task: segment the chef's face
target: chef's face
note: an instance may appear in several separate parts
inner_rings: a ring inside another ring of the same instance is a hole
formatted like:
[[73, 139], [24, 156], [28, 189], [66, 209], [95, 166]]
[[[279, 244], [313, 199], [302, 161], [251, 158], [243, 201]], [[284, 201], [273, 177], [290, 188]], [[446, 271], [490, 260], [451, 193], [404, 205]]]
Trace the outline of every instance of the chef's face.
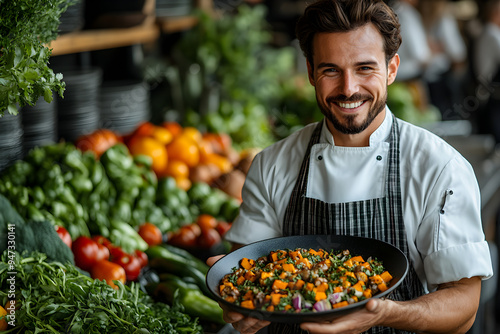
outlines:
[[394, 82], [399, 64], [399, 55], [394, 56], [386, 66], [386, 63], [382, 36], [371, 23], [349, 32], [335, 33], [320, 33], [315, 35], [313, 42], [313, 64], [308, 63], [309, 80], [315, 88], [318, 104], [329, 123], [329, 127], [332, 132], [332, 127], [337, 131], [343, 134], [354, 135], [364, 131], [373, 132], [382, 122], [385, 116], [382, 112], [385, 107], [387, 96], [387, 86]]

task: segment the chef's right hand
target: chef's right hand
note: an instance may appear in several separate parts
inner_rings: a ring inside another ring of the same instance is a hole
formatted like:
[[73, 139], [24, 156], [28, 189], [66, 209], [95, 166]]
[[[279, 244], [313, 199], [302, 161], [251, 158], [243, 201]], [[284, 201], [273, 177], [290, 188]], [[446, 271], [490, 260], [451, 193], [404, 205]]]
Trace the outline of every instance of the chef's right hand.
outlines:
[[[253, 334], [270, 324], [270, 322], [251, 317], [247, 317], [239, 313], [227, 309], [225, 305], [219, 304], [223, 311], [223, 318], [226, 323], [231, 323], [234, 328], [242, 334]], [[225, 255], [217, 255], [207, 259], [206, 263], [211, 266], [218, 260]]]

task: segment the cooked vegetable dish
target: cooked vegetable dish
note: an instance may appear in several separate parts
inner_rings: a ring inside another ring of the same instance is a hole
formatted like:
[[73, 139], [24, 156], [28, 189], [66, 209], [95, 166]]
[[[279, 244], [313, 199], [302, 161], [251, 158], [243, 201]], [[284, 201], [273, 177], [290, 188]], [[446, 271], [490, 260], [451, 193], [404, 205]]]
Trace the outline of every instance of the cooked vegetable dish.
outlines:
[[255, 260], [244, 258], [239, 262], [239, 268], [233, 268], [231, 273], [224, 276], [219, 285], [219, 291], [222, 298], [227, 301], [246, 308], [262, 310], [272, 312], [276, 311], [297, 312], [311, 312], [324, 311], [342, 307], [371, 297], [377, 293], [386, 291], [392, 278], [391, 274], [384, 268], [381, 261], [370, 257], [366, 261], [360, 256], [352, 256], [348, 250], [328, 252], [322, 249], [317, 250], [298, 248], [294, 250], [277, 250]]

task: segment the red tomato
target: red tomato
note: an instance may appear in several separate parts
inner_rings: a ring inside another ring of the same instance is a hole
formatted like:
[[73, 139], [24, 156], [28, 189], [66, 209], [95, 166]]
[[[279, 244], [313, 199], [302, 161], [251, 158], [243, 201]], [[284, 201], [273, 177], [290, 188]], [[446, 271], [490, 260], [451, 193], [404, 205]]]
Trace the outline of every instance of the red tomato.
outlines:
[[181, 228], [192, 230], [195, 235], [195, 236], [199, 236], [201, 233], [202, 228], [196, 223], [193, 223], [186, 225]]
[[133, 254], [139, 261], [142, 269], [144, 267], [148, 264], [148, 257], [146, 253], [140, 250], [135, 250], [134, 254]]
[[110, 251], [105, 245], [98, 243], [97, 242], [98, 248], [98, 250], [96, 258], [97, 258], [96, 261], [105, 260], [109, 260], [110, 258]]
[[197, 243], [198, 247], [206, 249], [208, 249], [217, 244], [221, 242], [221, 237], [219, 233], [214, 229], [205, 229], [207, 230], [202, 230], [201, 234], [197, 239]]
[[125, 271], [127, 280], [131, 281], [135, 281], [139, 276], [141, 268], [140, 261], [135, 257], [129, 254], [125, 253], [123, 253], [123, 255], [119, 257], [112, 259], [112, 263], [113, 262], [122, 266]]
[[56, 231], [59, 236], [66, 245], [71, 248], [72, 246], [72, 241], [71, 237], [69, 233], [64, 227], [57, 225], [56, 224], [55, 229]]
[[107, 247], [110, 247], [108, 246], [112, 245], [111, 241], [105, 237], [101, 235], [94, 235], [93, 237], [92, 235], [92, 240], [93, 240], [99, 244], [101, 244]]
[[108, 246], [108, 248], [110, 251], [110, 258], [112, 262], [113, 260], [114, 259], [119, 258], [125, 254], [126, 254], [122, 249], [120, 246], [112, 245], [112, 244]]
[[85, 236], [81, 236], [73, 241], [72, 245], [72, 249], [74, 256], [75, 264], [80, 268], [86, 271], [90, 270], [97, 260], [99, 249], [98, 244], [93, 240]]
[[227, 222], [223, 221], [219, 221], [215, 229], [218, 231], [222, 238], [224, 236], [227, 231], [231, 228], [231, 224]]
[[144, 222], [139, 228], [138, 232], [140, 236], [144, 239], [149, 246], [161, 244], [163, 239], [162, 233], [160, 229], [155, 225], [151, 223], [147, 222]]
[[169, 244], [182, 248], [191, 248], [196, 246], [196, 244], [197, 236], [189, 226], [183, 226], [176, 232], [172, 235], [168, 241]]
[[97, 261], [91, 270], [91, 277], [95, 279], [104, 280], [106, 281], [106, 283], [116, 289], [119, 287], [112, 281], [116, 280], [120, 281], [125, 284], [126, 280], [126, 273], [123, 267], [118, 264], [111, 262], [107, 260], [100, 260], [102, 261]]

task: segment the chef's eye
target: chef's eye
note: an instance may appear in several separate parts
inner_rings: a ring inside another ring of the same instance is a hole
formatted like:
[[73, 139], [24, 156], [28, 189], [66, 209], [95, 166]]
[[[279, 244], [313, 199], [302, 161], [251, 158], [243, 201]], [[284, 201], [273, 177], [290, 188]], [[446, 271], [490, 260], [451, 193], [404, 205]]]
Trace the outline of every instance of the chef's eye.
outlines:
[[338, 71], [334, 68], [328, 68], [324, 70], [323, 73], [327, 75], [331, 75], [337, 73]]

